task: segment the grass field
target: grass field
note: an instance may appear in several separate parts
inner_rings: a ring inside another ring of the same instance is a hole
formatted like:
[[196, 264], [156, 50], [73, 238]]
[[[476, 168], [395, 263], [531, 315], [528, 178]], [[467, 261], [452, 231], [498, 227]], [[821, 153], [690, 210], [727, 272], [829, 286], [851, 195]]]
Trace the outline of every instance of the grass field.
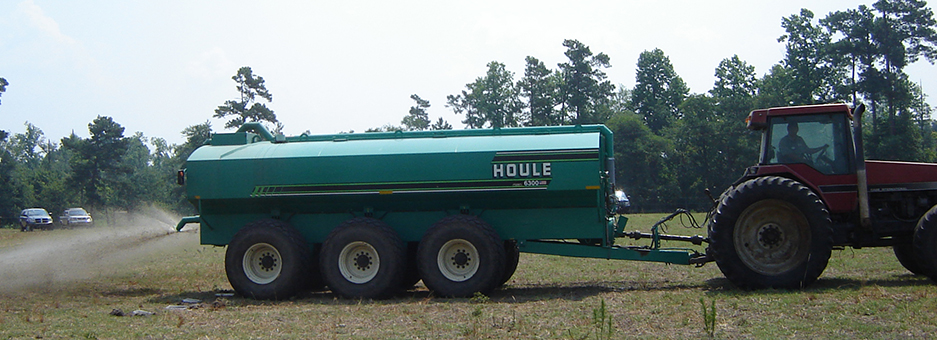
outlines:
[[[489, 295], [466, 299], [436, 298], [421, 286], [395, 299], [377, 301], [339, 299], [329, 292], [310, 292], [285, 302], [256, 301], [232, 296], [223, 269], [224, 248], [198, 245], [198, 232], [168, 233], [166, 226], [134, 229], [100, 228], [23, 233], [13, 229], [0, 229], [0, 338], [29, 339], [185, 339], [312, 338], [429, 339], [458, 338], [531, 339], [710, 338], [705, 315], [714, 321], [713, 338], [841, 338], [920, 339], [937, 338], [937, 285], [924, 278], [913, 276], [899, 265], [890, 249], [835, 250], [828, 268], [817, 283], [802, 291], [739, 291], [724, 279], [714, 263], [701, 267], [522, 254], [517, 272], [504, 288]], [[633, 215], [627, 229], [647, 229], [660, 215]], [[149, 316], [111, 316], [116, 308], [127, 314], [139, 310], [156, 313]], [[684, 230], [673, 223], [669, 232], [695, 235], [703, 230]], [[201, 303], [183, 304], [183, 299], [199, 299]]]

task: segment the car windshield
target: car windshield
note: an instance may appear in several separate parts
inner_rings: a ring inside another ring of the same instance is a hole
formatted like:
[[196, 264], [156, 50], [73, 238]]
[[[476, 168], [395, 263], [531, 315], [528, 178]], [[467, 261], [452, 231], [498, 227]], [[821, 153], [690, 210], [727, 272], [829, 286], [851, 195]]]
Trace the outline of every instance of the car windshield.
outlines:
[[28, 209], [30, 210], [26, 210], [26, 215], [29, 216], [48, 216], [48, 214], [45, 210], [39, 209]]
[[69, 209], [67, 212], [68, 215], [77, 216], [85, 216], [89, 214], [83, 209], [81, 208], [71, 208], [73, 209]]

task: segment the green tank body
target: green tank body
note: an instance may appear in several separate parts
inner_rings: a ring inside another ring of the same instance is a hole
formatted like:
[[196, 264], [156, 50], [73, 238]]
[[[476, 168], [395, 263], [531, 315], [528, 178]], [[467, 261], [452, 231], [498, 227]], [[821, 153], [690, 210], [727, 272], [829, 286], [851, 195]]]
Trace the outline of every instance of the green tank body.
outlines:
[[608, 197], [613, 194], [607, 175], [607, 162], [613, 155], [610, 149], [611, 132], [603, 126], [563, 127], [452, 131], [380, 133], [290, 137], [271, 142], [251, 133], [216, 134], [209, 144], [198, 149], [189, 157], [186, 169], [188, 199], [199, 208], [202, 224], [201, 237], [204, 244], [225, 245], [242, 226], [262, 218], [275, 218], [287, 221], [313, 244], [321, 243], [332, 229], [353, 216], [371, 216], [386, 222], [407, 242], [417, 242], [434, 222], [448, 215], [467, 213], [483, 218], [505, 239], [527, 239], [604, 238], [609, 218]]
[[621, 236], [626, 218], [615, 216], [626, 197], [615, 192], [612, 133], [603, 125], [446, 131], [349, 134], [292, 137], [274, 136], [257, 123], [249, 123], [234, 133], [215, 134], [209, 143], [194, 151], [179, 174], [179, 183], [186, 185], [187, 197], [201, 215], [183, 218], [177, 229], [188, 223], [200, 223], [201, 244], [226, 246], [225, 271], [233, 289], [243, 296], [261, 299], [284, 299], [304, 290], [325, 288], [349, 298], [384, 298], [410, 288], [420, 281], [439, 296], [466, 297], [478, 292], [487, 293], [509, 281], [517, 266], [520, 252], [689, 264], [701, 255], [659, 248], [658, 231], [635, 236], [655, 239], [655, 247], [617, 246], [614, 237]]

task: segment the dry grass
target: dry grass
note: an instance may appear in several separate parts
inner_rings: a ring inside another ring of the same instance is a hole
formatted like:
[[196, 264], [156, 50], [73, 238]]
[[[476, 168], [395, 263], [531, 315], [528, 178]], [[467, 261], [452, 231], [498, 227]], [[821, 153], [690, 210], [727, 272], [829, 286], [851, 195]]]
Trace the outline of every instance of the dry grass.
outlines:
[[[90, 260], [106, 264], [109, 268], [91, 277], [43, 276], [29, 287], [0, 290], [0, 338], [75, 338], [98, 339], [139, 338], [163, 339], [290, 338], [362, 338], [383, 339], [496, 338], [601, 339], [593, 314], [604, 302], [611, 321], [613, 338], [707, 338], [699, 299], [716, 304], [715, 338], [934, 338], [937, 333], [937, 287], [927, 279], [912, 276], [898, 264], [889, 248], [836, 251], [827, 270], [818, 282], [804, 291], [740, 291], [731, 286], [712, 263], [701, 268], [687, 266], [522, 254], [518, 271], [506, 287], [486, 298], [452, 299], [436, 298], [421, 286], [397, 298], [381, 301], [336, 299], [330, 292], [307, 293], [289, 301], [269, 302], [216, 295], [230, 291], [223, 270], [224, 248], [199, 246], [196, 232], [185, 232], [140, 240], [127, 253], [109, 252], [106, 256], [126, 257], [125, 261]], [[3, 271], [11, 252], [39, 241], [72, 232], [67, 230], [27, 233], [0, 228], [0, 281], [19, 274]], [[646, 228], [660, 215], [640, 215], [630, 221], [629, 229]], [[110, 316], [114, 308], [129, 313], [138, 309], [157, 313], [152, 316]], [[197, 298], [203, 302], [181, 310], [165, 309], [180, 304], [184, 298]], [[669, 231], [686, 233], [674, 224]], [[87, 268], [100, 268], [94, 262]]]

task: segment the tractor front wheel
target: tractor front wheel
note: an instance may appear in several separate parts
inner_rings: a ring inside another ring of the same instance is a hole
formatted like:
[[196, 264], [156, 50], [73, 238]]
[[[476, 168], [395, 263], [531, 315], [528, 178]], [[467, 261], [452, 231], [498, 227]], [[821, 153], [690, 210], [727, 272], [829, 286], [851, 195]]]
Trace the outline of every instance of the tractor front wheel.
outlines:
[[774, 288], [793, 289], [805, 287], [815, 281], [826, 267], [832, 251], [832, 224], [827, 210], [816, 194], [799, 182], [783, 177], [768, 176], [749, 180], [731, 189], [723, 196], [710, 225], [711, 252], [719, 268], [732, 283], [741, 288], [748, 289]]

